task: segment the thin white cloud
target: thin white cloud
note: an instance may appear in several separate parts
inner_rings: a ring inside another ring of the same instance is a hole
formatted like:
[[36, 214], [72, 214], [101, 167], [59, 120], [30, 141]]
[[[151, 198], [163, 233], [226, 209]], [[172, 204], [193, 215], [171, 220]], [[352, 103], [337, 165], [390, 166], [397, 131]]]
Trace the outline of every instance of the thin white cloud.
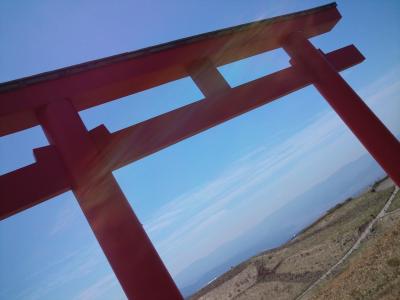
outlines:
[[83, 246], [78, 247], [75, 251], [45, 266], [36, 272], [25, 277], [21, 277], [21, 282], [24, 282], [25, 289], [19, 290], [18, 297], [20, 299], [44, 299], [48, 295], [54, 292], [72, 282], [84, 278], [90, 274], [94, 274], [95, 272], [105, 259], [102, 255], [101, 251], [97, 247], [97, 245], [92, 245], [91, 247]]
[[[318, 115], [309, 125], [280, 144], [272, 148], [261, 147], [245, 155], [235, 162], [218, 177], [199, 188], [182, 195], [159, 209], [150, 219], [144, 222], [146, 228], [171, 272], [176, 274], [195, 261], [206, 256], [225, 243], [235, 238], [261, 221], [268, 215], [311, 187], [327, 178], [343, 166], [363, 155], [366, 151], [334, 112], [330, 111]], [[399, 103], [400, 82], [397, 68], [387, 74], [387, 75], [359, 91], [362, 96], [374, 109], [385, 111], [384, 106], [378, 106], [384, 100], [391, 103]], [[265, 195], [273, 193], [275, 199], [265, 199]], [[396, 131], [400, 130], [398, 121]], [[307, 174], [307, 176], [299, 176], [299, 174]]]
[[117, 285], [114, 274], [107, 274], [94, 283], [82, 291], [76, 296], [72, 299], [77, 300], [93, 300], [101, 298], [99, 297], [104, 297], [104, 294], [108, 292], [112, 289]]
[[[78, 210], [80, 210], [75, 203], [71, 202], [76, 200], [71, 192], [67, 192], [69, 193], [68, 199], [63, 199], [63, 204], [60, 210], [58, 211], [53, 225], [49, 232], [49, 236], [54, 236], [63, 232], [68, 229], [72, 226], [76, 224], [77, 220], [82, 213]], [[55, 202], [55, 199], [51, 200]]]

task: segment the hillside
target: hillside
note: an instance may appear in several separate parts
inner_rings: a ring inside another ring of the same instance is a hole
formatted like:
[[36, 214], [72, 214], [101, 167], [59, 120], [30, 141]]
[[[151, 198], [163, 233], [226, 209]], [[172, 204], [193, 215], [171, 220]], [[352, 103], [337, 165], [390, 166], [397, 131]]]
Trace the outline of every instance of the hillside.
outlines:
[[[400, 226], [399, 193], [393, 196], [394, 186], [386, 181], [375, 188], [353, 199], [349, 199], [331, 209], [322, 217], [302, 231], [292, 240], [280, 247], [259, 254], [233, 268], [195, 294], [190, 298], [203, 300], [214, 299], [295, 299], [300, 295], [305, 299], [375, 299], [379, 298], [398, 299], [400, 295]], [[324, 279], [315, 284], [318, 280], [348, 252], [363, 234], [367, 236], [355, 250]], [[389, 198], [393, 203], [382, 211]], [[311, 286], [313, 287], [305, 294], [301, 294]], [[381, 212], [380, 218], [375, 217]], [[373, 226], [369, 226], [374, 221]]]
[[[285, 243], [329, 209], [350, 196], [358, 194], [367, 186], [373, 184], [376, 179], [382, 177], [384, 173], [368, 154], [363, 156], [339, 169], [330, 176], [317, 183], [308, 190], [289, 201], [273, 213], [268, 215], [260, 222], [235, 239], [222, 245], [212, 253], [189, 266], [174, 278], [183, 293], [186, 297], [193, 294], [212, 280], [228, 271], [232, 267], [258, 254], [266, 249], [273, 249]], [[267, 197], [274, 197], [274, 195], [267, 195]]]

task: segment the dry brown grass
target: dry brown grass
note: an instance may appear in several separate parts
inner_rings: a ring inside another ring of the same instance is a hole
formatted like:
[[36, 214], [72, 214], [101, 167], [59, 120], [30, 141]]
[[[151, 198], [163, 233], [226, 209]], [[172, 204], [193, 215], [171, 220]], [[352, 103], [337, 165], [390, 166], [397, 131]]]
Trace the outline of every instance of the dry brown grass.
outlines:
[[388, 215], [378, 222], [374, 233], [350, 259], [334, 278], [329, 279], [305, 299], [400, 299], [400, 210], [394, 214]]
[[400, 208], [400, 193], [397, 193], [390, 206], [388, 210], [388, 212], [391, 212], [395, 210]]
[[[254, 257], [234, 268], [194, 295], [191, 299], [234, 299], [238, 300], [251, 299], [293, 299], [314, 282], [343, 256], [352, 246], [369, 223], [380, 211], [393, 191], [393, 187], [379, 192], [368, 192], [361, 196], [347, 201], [333, 209], [287, 244]], [[392, 227], [385, 225], [388, 215], [375, 227], [375, 232], [337, 272], [333, 279], [329, 279], [320, 285], [308, 295], [313, 299], [360, 299], [366, 295], [379, 295], [388, 299], [398, 291], [396, 285], [400, 283], [396, 277], [399, 271], [397, 266], [398, 253], [393, 249], [394, 245], [400, 246], [394, 240], [396, 232], [400, 232], [400, 223], [393, 223], [399, 230], [390, 231]], [[338, 297], [334, 291], [338, 289], [346, 290]], [[373, 270], [383, 275], [373, 277]], [[380, 256], [378, 250], [386, 254]], [[391, 218], [396, 220], [395, 212]], [[400, 236], [397, 236], [398, 243]], [[380, 245], [385, 245], [385, 249]]]

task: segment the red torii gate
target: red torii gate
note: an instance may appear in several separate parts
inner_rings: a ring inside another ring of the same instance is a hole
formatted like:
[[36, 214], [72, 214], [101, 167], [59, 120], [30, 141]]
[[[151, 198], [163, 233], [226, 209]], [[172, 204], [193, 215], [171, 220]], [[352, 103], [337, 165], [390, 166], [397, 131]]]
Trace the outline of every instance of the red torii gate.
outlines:
[[[4, 136], [37, 125], [41, 125], [51, 145], [33, 150], [36, 163], [0, 176], [0, 219], [6, 218], [66, 191], [72, 189], [97, 239], [128, 298], [143, 299], [183, 299], [180, 293], [111, 173], [114, 170], [223, 122], [309, 85], [314, 85], [393, 180], [400, 186], [400, 144], [337, 72], [364, 61], [362, 54], [352, 45], [325, 54], [310, 43], [308, 38], [330, 31], [341, 18], [335, 3], [321, 7], [212, 32], [140, 50], [0, 84], [0, 135]], [[110, 134], [103, 125], [88, 132], [79, 116], [78, 111], [169, 82], [190, 75], [205, 96], [204, 99]], [[281, 47], [290, 55], [292, 66], [232, 89], [217, 70], [218, 66]]]

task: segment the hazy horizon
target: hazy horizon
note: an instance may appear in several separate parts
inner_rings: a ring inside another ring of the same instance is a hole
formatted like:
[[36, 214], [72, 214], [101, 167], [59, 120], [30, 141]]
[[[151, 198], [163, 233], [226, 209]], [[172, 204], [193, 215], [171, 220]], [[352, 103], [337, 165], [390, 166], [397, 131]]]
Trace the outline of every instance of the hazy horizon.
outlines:
[[[371, 158], [369, 154], [366, 154], [343, 167], [324, 181], [315, 185], [304, 193], [270, 215], [265, 217], [261, 225], [256, 226], [245, 233], [241, 238], [246, 240], [246, 246], [241, 249], [238, 245], [241, 241], [232, 243], [228, 248], [225, 244], [211, 255], [219, 257], [214, 265], [210, 265], [206, 271], [203, 270], [203, 276], [189, 284], [183, 284], [188, 277], [188, 274], [199, 273], [198, 266], [203, 260], [199, 259], [176, 276], [176, 280], [185, 296], [192, 294], [206, 283], [227, 271], [232, 267], [247, 259], [264, 251], [279, 247], [284, 244], [296, 234], [305, 228], [326, 213], [329, 209], [351, 197], [357, 196], [363, 190], [378, 180], [382, 179], [386, 175], [377, 163]], [[292, 221], [287, 223], [284, 229], [265, 226], [265, 223], [274, 223], [268, 222], [272, 215], [275, 219], [287, 219]], [[324, 192], [330, 189], [326, 186], [331, 186], [338, 192], [329, 194], [328, 199], [318, 199], [319, 195], [314, 191], [321, 187]], [[249, 236], [267, 237], [254, 244], [249, 243]], [[233, 258], [225, 256], [229, 248], [236, 254]], [[347, 183], [337, 176], [350, 174], [346, 179]], [[294, 209], [305, 204], [305, 210]], [[355, 172], [350, 172], [346, 169], [350, 167], [356, 169]], [[310, 207], [310, 202], [313, 202], [315, 208]], [[294, 206], [290, 212], [287, 206]], [[368, 171], [367, 176], [360, 176], [360, 174], [365, 175], [365, 171]], [[298, 214], [302, 214], [302, 218], [298, 218]]]

